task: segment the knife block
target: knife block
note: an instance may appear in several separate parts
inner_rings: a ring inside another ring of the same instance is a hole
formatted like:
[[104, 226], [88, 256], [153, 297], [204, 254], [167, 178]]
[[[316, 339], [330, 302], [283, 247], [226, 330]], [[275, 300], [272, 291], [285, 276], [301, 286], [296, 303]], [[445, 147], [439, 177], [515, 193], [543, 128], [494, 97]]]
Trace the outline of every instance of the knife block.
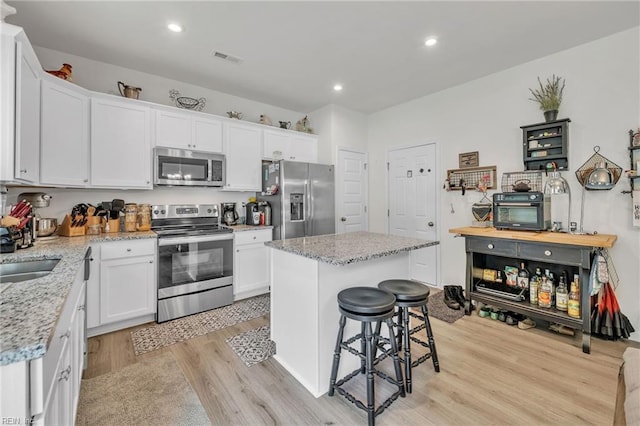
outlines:
[[66, 215], [60, 227], [59, 235], [68, 237], [83, 236], [85, 235], [85, 226], [71, 226], [72, 220], [70, 215]]

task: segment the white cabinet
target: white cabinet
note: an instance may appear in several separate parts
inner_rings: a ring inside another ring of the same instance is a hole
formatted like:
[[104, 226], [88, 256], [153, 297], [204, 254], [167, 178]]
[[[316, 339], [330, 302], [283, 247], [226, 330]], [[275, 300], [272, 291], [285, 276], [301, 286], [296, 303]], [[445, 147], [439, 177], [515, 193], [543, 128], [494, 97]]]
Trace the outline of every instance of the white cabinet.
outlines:
[[40, 183], [47, 185], [70, 186], [83, 187], [88, 185], [89, 179], [88, 169], [89, 161], [89, 101], [88, 92], [68, 82], [52, 77], [45, 77], [42, 81], [41, 116]]
[[[101, 243], [99, 273], [100, 278], [99, 287], [99, 326], [130, 320], [143, 317], [142, 323], [148, 321], [148, 315], [153, 315], [156, 310], [156, 239], [151, 239], [108, 242]], [[93, 326], [95, 319], [95, 313], [91, 312], [89, 317]], [[95, 305], [89, 305], [88, 310], [96, 310]], [[87, 302], [95, 301], [95, 297], [91, 296]]]
[[285, 160], [303, 162], [317, 162], [317, 136], [302, 134], [288, 130], [268, 129], [264, 129], [264, 144], [264, 158], [269, 159], [274, 159], [274, 152], [280, 152], [280, 157]]
[[221, 153], [223, 149], [222, 136], [222, 120], [206, 114], [197, 112], [184, 112], [168, 111], [161, 109], [154, 110], [155, 126], [155, 146]]
[[230, 121], [224, 123], [224, 153], [226, 157], [226, 182], [224, 190], [233, 191], [261, 191], [262, 187], [261, 172], [262, 167], [261, 163], [262, 155], [262, 131], [259, 126]]
[[236, 301], [242, 299], [269, 292], [269, 251], [263, 242], [272, 240], [272, 229], [262, 229], [253, 231], [240, 231], [234, 233], [234, 281], [233, 285], [234, 297]]
[[33, 49], [22, 29], [8, 24], [2, 24], [2, 39], [0, 49], [1, 60], [0, 85], [2, 124], [0, 150], [0, 181], [10, 181], [15, 180], [19, 182], [39, 183], [40, 119], [40, 79], [41, 67]]
[[151, 166], [151, 115], [150, 108], [131, 100], [115, 98], [108, 99], [94, 96], [91, 100], [91, 159], [90, 164], [91, 178], [90, 182], [92, 187], [123, 189], [133, 188], [152, 189]]
[[83, 269], [81, 268], [64, 307], [45, 357], [30, 362], [30, 408], [35, 424], [43, 425], [58, 424], [73, 424], [75, 418], [77, 407], [84, 361], [85, 327], [85, 283], [83, 279]]

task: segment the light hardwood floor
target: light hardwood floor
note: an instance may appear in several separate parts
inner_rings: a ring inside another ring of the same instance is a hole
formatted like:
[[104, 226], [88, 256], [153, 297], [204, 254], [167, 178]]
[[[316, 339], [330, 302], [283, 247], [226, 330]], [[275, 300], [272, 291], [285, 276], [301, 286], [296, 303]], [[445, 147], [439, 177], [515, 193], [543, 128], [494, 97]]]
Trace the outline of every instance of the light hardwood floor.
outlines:
[[[579, 337], [560, 336], [540, 329], [523, 330], [486, 318], [481, 318], [474, 314], [450, 324], [432, 318], [441, 372], [435, 373], [430, 360], [414, 369], [413, 393], [397, 400], [375, 420], [381, 425], [441, 425], [516, 424], [520, 425], [565, 424], [612, 425], [618, 373], [626, 343], [592, 339], [591, 355], [581, 353]], [[268, 324], [268, 315], [139, 356], [134, 355], [129, 329], [91, 338], [89, 342], [89, 365], [84, 378], [95, 377], [165, 352], [170, 352], [195, 391], [213, 424], [220, 425], [324, 424], [329, 425], [366, 424], [366, 414], [340, 396], [314, 398], [272, 358], [248, 369], [225, 342], [229, 337]], [[386, 389], [381, 383], [377, 391], [383, 398]]]

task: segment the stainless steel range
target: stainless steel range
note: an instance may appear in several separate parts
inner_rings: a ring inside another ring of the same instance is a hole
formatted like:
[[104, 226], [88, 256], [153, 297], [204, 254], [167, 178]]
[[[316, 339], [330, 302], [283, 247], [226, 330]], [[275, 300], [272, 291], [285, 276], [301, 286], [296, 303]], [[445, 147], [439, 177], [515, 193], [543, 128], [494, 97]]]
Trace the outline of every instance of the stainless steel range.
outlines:
[[158, 323], [231, 304], [233, 300], [233, 239], [232, 230], [219, 226], [219, 206], [212, 204], [198, 205], [153, 205], [152, 210], [152, 230], [158, 234], [158, 295], [157, 318]]

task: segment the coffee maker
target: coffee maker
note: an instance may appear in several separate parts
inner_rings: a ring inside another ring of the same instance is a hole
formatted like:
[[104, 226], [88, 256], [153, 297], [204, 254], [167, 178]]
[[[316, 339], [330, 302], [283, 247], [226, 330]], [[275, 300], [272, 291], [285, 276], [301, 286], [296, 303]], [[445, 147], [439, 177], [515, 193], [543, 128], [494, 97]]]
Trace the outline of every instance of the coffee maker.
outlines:
[[236, 210], [236, 203], [222, 203], [222, 220], [223, 224], [228, 225], [236, 225], [239, 218], [238, 214]]

